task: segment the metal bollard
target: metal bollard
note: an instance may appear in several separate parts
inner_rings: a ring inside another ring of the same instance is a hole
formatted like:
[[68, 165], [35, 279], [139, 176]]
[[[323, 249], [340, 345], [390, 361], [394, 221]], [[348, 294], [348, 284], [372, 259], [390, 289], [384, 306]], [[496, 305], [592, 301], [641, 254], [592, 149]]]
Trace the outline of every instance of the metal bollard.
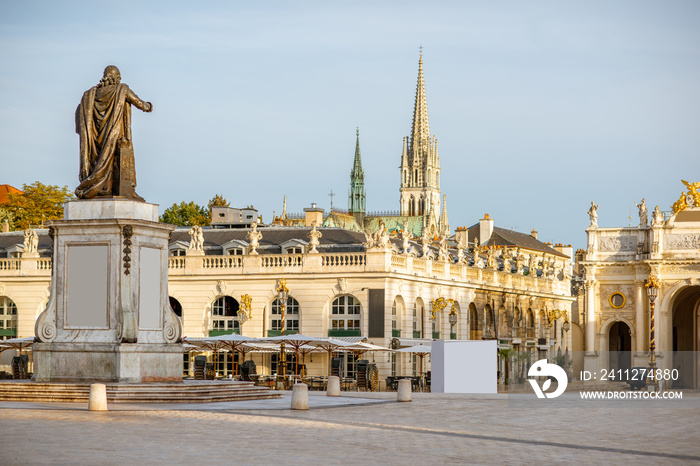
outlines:
[[309, 410], [308, 395], [308, 385], [301, 383], [297, 383], [293, 385], [292, 396], [291, 409], [296, 410]]
[[402, 379], [398, 381], [397, 400], [399, 402], [408, 402], [412, 401], [412, 393], [411, 380], [407, 379]]
[[107, 405], [106, 388], [105, 384], [96, 383], [90, 385], [90, 390], [89, 399], [88, 410], [93, 411], [108, 411]]
[[327, 396], [341, 396], [340, 389], [340, 378], [337, 376], [329, 376], [327, 383]]

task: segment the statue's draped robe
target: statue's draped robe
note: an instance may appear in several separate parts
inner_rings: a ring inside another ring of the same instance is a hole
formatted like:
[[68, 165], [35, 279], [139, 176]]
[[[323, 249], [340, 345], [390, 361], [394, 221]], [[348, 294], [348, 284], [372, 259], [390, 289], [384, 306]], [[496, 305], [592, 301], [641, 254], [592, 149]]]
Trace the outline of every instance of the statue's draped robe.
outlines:
[[75, 191], [77, 198], [89, 199], [99, 195], [111, 195], [115, 162], [115, 153], [119, 142], [131, 144], [131, 103], [143, 110], [149, 109], [148, 104], [140, 100], [127, 85], [121, 84], [97, 86], [85, 92], [76, 111], [76, 130], [80, 138], [80, 167], [79, 176], [80, 184]]

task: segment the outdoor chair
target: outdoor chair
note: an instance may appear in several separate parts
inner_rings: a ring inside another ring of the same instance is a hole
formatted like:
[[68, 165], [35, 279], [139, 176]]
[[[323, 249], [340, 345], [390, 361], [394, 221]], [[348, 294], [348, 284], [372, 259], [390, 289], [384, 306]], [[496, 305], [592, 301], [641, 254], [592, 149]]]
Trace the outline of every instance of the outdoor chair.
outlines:
[[195, 371], [194, 374], [194, 380], [205, 380], [206, 360], [206, 356], [196, 356], [194, 362]]

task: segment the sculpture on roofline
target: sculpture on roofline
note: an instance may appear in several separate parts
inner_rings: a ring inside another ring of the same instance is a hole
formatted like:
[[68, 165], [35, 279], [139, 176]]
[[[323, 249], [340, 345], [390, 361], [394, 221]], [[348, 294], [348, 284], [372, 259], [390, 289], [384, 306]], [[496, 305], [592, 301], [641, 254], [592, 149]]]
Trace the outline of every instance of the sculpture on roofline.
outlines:
[[655, 226], [663, 224], [664, 219], [663, 214], [660, 210], [658, 205], [657, 204], [653, 212], [652, 219], [652, 226]]
[[402, 239], [402, 243], [403, 253], [407, 253], [409, 246], [409, 241], [412, 237], [411, 233], [408, 229], [408, 221], [406, 220], [403, 224], [403, 228], [400, 235]]
[[537, 269], [536, 265], [535, 256], [532, 254], [530, 254], [528, 260], [528, 275], [536, 278], [537, 276]]
[[76, 111], [76, 131], [80, 139], [80, 154], [79, 185], [74, 192], [79, 199], [91, 199], [97, 197], [123, 197], [134, 200], [145, 201], [135, 193], [136, 181], [131, 130], [131, 104], [146, 112], [150, 112], [154, 109], [152, 103], [143, 101], [125, 84], [121, 83], [121, 76], [117, 66], [110, 65], [105, 68], [102, 78], [98, 84], [85, 92]]
[[376, 244], [376, 247], [384, 249], [388, 248], [389, 242], [389, 238], [384, 222], [380, 221], [378, 230], [374, 233], [374, 240]]
[[644, 197], [639, 205], [635, 203], [636, 207], [637, 206], [639, 213], [640, 222], [639, 226], [644, 227], [646, 227], [648, 222], [648, 212], [647, 208]]
[[204, 241], [202, 227], [197, 225], [191, 227], [189, 231], [190, 237], [190, 243], [187, 251], [203, 252], [203, 243]]
[[250, 250], [249, 254], [254, 255], [258, 254], [257, 250], [256, 250], [259, 244], [259, 240], [262, 239], [262, 233], [257, 231], [257, 223], [253, 223], [251, 226], [251, 230], [247, 236], [249, 242]]
[[597, 212], [599, 205], [595, 205], [595, 204], [592, 200], [591, 205], [591, 206], [588, 212], [590, 219], [590, 226], [593, 227], [597, 227]]
[[312, 225], [312, 229], [309, 233], [309, 237], [310, 239], [309, 243], [310, 247], [309, 253], [318, 253], [317, 246], [320, 244], [319, 240], [322, 236], [321, 232], [317, 230], [317, 222], [313, 220]]
[[462, 240], [462, 236], [458, 236], [457, 245], [456, 243], [457, 255], [457, 262], [461, 262], [463, 260], [464, 256], [464, 252], [465, 246]]
[[422, 256], [426, 256], [428, 252], [428, 247], [431, 241], [429, 234], [428, 228], [423, 228], [422, 231], [422, 235], [420, 239], [421, 241], [422, 252]]
[[439, 242], [438, 255], [438, 259], [443, 261], [447, 261], [448, 259], [447, 241], [447, 237], [445, 236], [441, 236]]
[[24, 231], [24, 253], [38, 253], [38, 235], [34, 229], [29, 228]]
[[493, 246], [488, 248], [487, 253], [487, 262], [486, 267], [489, 268], [496, 268], [495, 246]]

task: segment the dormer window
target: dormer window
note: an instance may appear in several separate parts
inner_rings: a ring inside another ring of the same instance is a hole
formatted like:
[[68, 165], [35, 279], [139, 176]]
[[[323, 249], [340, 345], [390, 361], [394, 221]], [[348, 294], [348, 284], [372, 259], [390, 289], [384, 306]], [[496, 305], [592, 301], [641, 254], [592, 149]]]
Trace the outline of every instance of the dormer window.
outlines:
[[186, 250], [184, 249], [171, 249], [170, 252], [170, 256], [185, 256], [186, 254]]
[[303, 252], [303, 248], [299, 246], [295, 247], [290, 247], [285, 250], [286, 254], [302, 254]]
[[243, 254], [243, 249], [241, 248], [231, 248], [226, 251], [228, 255], [242, 256]]

